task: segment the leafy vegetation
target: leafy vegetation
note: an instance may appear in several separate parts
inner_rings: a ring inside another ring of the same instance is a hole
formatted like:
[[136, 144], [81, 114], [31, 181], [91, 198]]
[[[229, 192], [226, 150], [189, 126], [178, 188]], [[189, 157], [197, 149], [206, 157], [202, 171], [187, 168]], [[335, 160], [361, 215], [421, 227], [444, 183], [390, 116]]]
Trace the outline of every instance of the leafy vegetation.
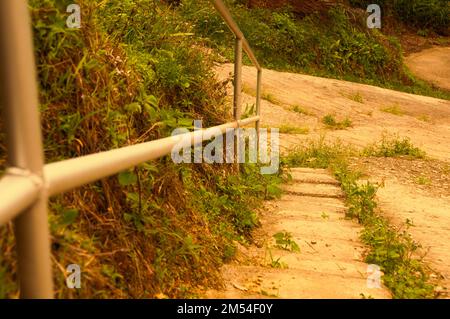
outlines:
[[326, 125], [326, 127], [331, 129], [338, 130], [344, 129], [352, 126], [352, 122], [347, 116], [344, 120], [340, 121], [336, 120], [336, 119], [332, 114], [328, 114], [322, 118], [322, 123]]
[[389, 113], [394, 115], [401, 116], [405, 114], [405, 111], [401, 109], [401, 108], [398, 104], [394, 104], [394, 105], [387, 106], [382, 108], [381, 109], [382, 112]]
[[277, 105], [281, 105], [282, 103], [271, 93], [266, 92], [262, 92], [261, 97], [263, 99], [273, 104]]
[[282, 160], [290, 166], [300, 166], [316, 168], [331, 168], [346, 195], [346, 203], [348, 207], [348, 217], [357, 219], [364, 227], [361, 237], [362, 241], [371, 248], [366, 257], [366, 262], [380, 266], [384, 274], [383, 279], [384, 283], [391, 291], [394, 298], [435, 298], [434, 286], [430, 282], [429, 271], [417, 256], [419, 246], [411, 237], [406, 229], [396, 229], [389, 224], [387, 220], [383, 218], [377, 210], [377, 203], [375, 197], [378, 186], [368, 182], [362, 184], [359, 180], [361, 174], [349, 168], [349, 157], [355, 155], [354, 151], [343, 151], [346, 147], [340, 143], [331, 144], [326, 142], [322, 139], [299, 147]]
[[425, 176], [420, 176], [415, 179], [415, 182], [420, 185], [429, 185], [433, 182], [432, 181], [429, 177]]
[[308, 134], [309, 132], [309, 128], [307, 127], [300, 127], [288, 125], [283, 125], [279, 127], [279, 132], [283, 134]]
[[291, 110], [294, 112], [305, 115], [310, 116], [314, 115], [309, 111], [305, 108], [299, 105], [294, 105]]
[[[251, 8], [236, 0], [226, 1], [235, 19], [254, 50], [257, 57], [264, 67], [286, 71], [292, 71], [365, 83], [408, 92], [450, 99], [450, 93], [435, 88], [421, 80], [417, 80], [403, 65], [403, 53], [398, 39], [390, 35], [385, 35], [378, 30], [367, 28], [365, 16], [341, 6], [332, 7], [326, 14], [310, 14], [298, 19], [288, 7], [277, 9]], [[206, 44], [218, 51], [221, 56], [232, 62], [234, 51], [228, 44], [234, 40], [226, 25], [211, 7], [209, 0], [185, 0], [179, 8], [181, 15], [195, 26], [192, 32], [203, 37]], [[245, 63], [251, 62], [246, 58]]]
[[383, 279], [384, 283], [391, 291], [394, 298], [404, 299], [435, 298], [434, 286], [429, 283], [429, 272], [418, 257], [414, 257], [420, 247], [411, 237], [407, 228], [403, 230], [398, 230], [389, 225], [388, 221], [375, 212], [377, 205], [375, 198], [377, 187], [369, 182], [364, 184], [358, 183], [359, 174], [352, 171], [347, 167], [340, 165], [333, 168], [335, 174], [347, 196], [348, 215], [352, 218], [356, 218], [364, 227], [361, 237], [362, 241], [371, 248], [366, 258], [366, 262], [380, 266], [384, 274]]
[[[318, 69], [324, 68], [335, 75], [348, 73], [362, 77], [380, 75], [385, 72], [385, 66], [392, 72], [398, 72], [401, 64], [398, 54], [388, 52], [381, 43], [382, 35], [374, 33], [367, 33], [354, 29], [345, 11], [338, 9], [332, 9], [326, 21], [317, 16], [309, 16], [298, 22], [288, 9], [273, 11], [258, 8], [252, 9], [228, 1], [235, 18], [260, 59], [265, 66], [271, 68], [304, 70], [313, 66]], [[194, 31], [207, 37], [212, 45], [222, 51], [225, 56], [231, 58], [232, 51], [222, 45], [232, 40], [223, 23], [211, 9], [207, 14], [205, 7], [207, 1], [195, 1], [196, 6], [190, 1], [186, 1], [183, 5], [181, 10], [186, 17], [193, 20], [196, 27]]]
[[268, 248], [267, 251], [269, 255], [270, 260], [269, 265], [272, 268], [283, 269], [287, 269], [288, 267], [288, 266], [285, 262], [281, 261], [282, 257], [277, 257], [279, 258], [274, 257], [270, 248]]
[[[450, 26], [450, 9], [447, 0], [388, 0], [378, 0], [377, 4], [381, 5], [385, 12], [392, 14], [399, 18], [406, 24], [419, 28], [419, 30], [430, 29], [443, 34], [448, 34]], [[349, 0], [351, 4], [360, 7], [365, 8], [374, 1], [367, 0]]]
[[409, 138], [405, 137], [401, 138], [397, 135], [392, 136], [384, 135], [380, 141], [366, 147], [363, 151], [363, 155], [367, 156], [382, 157], [395, 157], [404, 156], [412, 158], [425, 158], [426, 154], [424, 151], [414, 146]]
[[276, 242], [276, 247], [280, 248], [281, 249], [293, 252], [300, 252], [300, 249], [297, 243], [291, 238], [293, 238], [291, 233], [287, 232], [279, 232], [272, 236], [275, 238]]
[[355, 92], [357, 93], [354, 93], [350, 95], [349, 96], [350, 99], [358, 103], [359, 103], [363, 104], [364, 102], [364, 101], [363, 97], [360, 92]]
[[340, 142], [330, 143], [326, 142], [324, 137], [319, 138], [321, 139], [311, 141], [307, 144], [297, 146], [281, 159], [285, 165], [292, 167], [328, 168], [333, 163], [339, 160], [343, 160], [350, 154], [354, 154], [357, 152], [349, 145], [343, 146]]
[[[189, 297], [197, 287], [219, 285], [218, 267], [234, 255], [236, 241], [251, 241], [250, 231], [259, 224], [255, 209], [263, 199], [279, 195], [280, 176], [260, 176], [258, 165], [241, 165], [241, 172], [229, 165], [175, 165], [168, 157], [142, 164], [137, 167], [51, 199], [49, 219], [52, 237], [52, 249], [57, 297], [124, 298], [151, 298], [160, 294], [170, 297]], [[184, 20], [180, 14], [163, 2], [154, 0], [94, 1], [81, 0], [77, 2], [83, 9], [81, 30], [65, 28], [67, 0], [31, 0], [29, 4], [32, 13], [46, 160], [51, 162], [169, 136], [175, 127], [192, 128], [192, 119], [202, 119], [204, 127], [220, 124], [232, 118], [225, 106], [226, 84], [216, 81], [212, 70], [214, 59], [205, 51], [204, 40], [193, 37], [194, 26]], [[0, 298], [17, 296], [16, 269], [12, 225], [0, 227]], [[65, 266], [74, 263], [80, 265], [82, 272], [82, 289], [67, 289], [65, 285]], [[0, 135], [0, 163], [3, 169], [5, 155], [4, 136]]]

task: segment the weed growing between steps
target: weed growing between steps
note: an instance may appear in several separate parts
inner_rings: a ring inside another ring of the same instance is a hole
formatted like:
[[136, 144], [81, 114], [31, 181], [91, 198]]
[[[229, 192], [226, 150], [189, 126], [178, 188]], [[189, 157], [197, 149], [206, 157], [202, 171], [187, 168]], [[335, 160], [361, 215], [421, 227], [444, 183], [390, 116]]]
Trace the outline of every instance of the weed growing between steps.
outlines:
[[333, 171], [347, 197], [346, 202], [348, 209], [348, 217], [357, 219], [364, 227], [361, 237], [363, 243], [370, 247], [370, 251], [365, 259], [366, 263], [379, 265], [384, 274], [383, 279], [384, 284], [391, 290], [393, 298], [408, 299], [435, 298], [434, 285], [430, 283], [429, 270], [416, 255], [421, 247], [414, 241], [408, 232], [408, 225], [403, 230], [392, 227], [387, 220], [379, 215], [375, 197], [378, 186], [369, 182], [363, 183], [358, 182], [359, 174], [350, 170], [347, 165], [342, 165], [332, 166]]
[[[233, 257], [235, 241], [251, 241], [251, 229], [258, 225], [255, 209], [263, 199], [279, 195], [280, 176], [261, 176], [257, 165], [241, 165], [240, 175], [229, 165], [175, 165], [169, 157], [145, 163], [119, 174], [52, 198], [49, 204], [49, 221], [51, 234], [56, 298], [127, 298], [190, 297], [198, 286], [220, 286], [219, 267], [223, 262]], [[213, 71], [213, 62], [202, 41], [192, 37], [192, 26], [163, 2], [155, 0], [96, 1], [78, 0], [82, 13], [81, 29], [69, 29], [65, 27], [67, 5], [73, 2], [69, 0], [30, 0], [29, 4], [32, 15], [45, 152], [47, 163], [169, 136], [174, 128], [184, 127], [191, 128], [193, 119], [203, 120], [205, 127], [220, 124], [233, 118], [224, 103], [226, 96], [225, 84], [216, 80]], [[0, 298], [18, 296], [15, 247], [12, 224], [0, 227]], [[81, 289], [68, 289], [65, 282], [68, 264], [78, 264], [81, 268]], [[4, 167], [6, 152], [4, 135], [0, 135], [0, 170]]]
[[377, 208], [376, 193], [379, 186], [369, 182], [363, 183], [359, 182], [361, 174], [350, 169], [348, 163], [357, 152], [350, 147], [337, 142], [333, 144], [325, 142], [323, 138], [318, 141], [314, 141], [307, 145], [300, 146], [284, 158], [283, 162], [292, 167], [329, 168], [334, 173], [346, 195], [346, 203], [348, 207], [348, 213], [347, 217], [357, 219], [364, 227], [361, 237], [362, 242], [371, 248], [365, 259], [367, 263], [379, 265], [384, 274], [383, 281], [392, 293], [393, 298], [432, 298], [436, 297], [434, 286], [430, 281], [429, 270], [418, 256], [420, 246], [414, 241], [408, 233], [408, 226], [404, 229], [396, 229], [382, 216]]

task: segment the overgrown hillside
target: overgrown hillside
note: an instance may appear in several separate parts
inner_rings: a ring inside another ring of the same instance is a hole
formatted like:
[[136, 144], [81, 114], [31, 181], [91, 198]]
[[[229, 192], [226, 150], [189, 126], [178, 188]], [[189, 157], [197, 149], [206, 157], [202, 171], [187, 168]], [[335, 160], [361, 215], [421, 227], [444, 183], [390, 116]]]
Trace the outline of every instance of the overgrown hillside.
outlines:
[[[406, 68], [403, 63], [403, 49], [401, 43], [402, 30], [409, 28], [427, 36], [434, 32], [445, 33], [444, 29], [450, 26], [448, 6], [441, 4], [449, 1], [414, 1], [403, 6], [403, 1], [395, 1], [391, 4], [383, 5], [383, 26], [381, 30], [368, 28], [366, 22], [368, 16], [365, 10], [367, 1], [350, 1], [352, 5], [346, 1], [261, 1], [229, 0], [227, 3], [233, 15], [248, 39], [257, 56], [265, 67], [361, 82], [414, 93], [434, 96], [449, 99], [450, 93], [439, 90], [415, 78]], [[184, 0], [178, 9], [186, 20], [193, 22], [196, 34], [203, 36], [208, 45], [216, 49], [228, 60], [233, 59], [233, 49], [227, 44], [234, 40], [226, 26], [211, 8], [209, 0]]]
[[[243, 165], [239, 175], [231, 165], [174, 165], [170, 157], [143, 164], [133, 169], [51, 199], [49, 222], [51, 227], [53, 259], [57, 297], [122, 298], [184, 297], [191, 296], [195, 288], [204, 285], [219, 285], [218, 267], [234, 255], [236, 241], [250, 240], [250, 230], [259, 223], [254, 210], [262, 199], [277, 195], [279, 178], [260, 176], [257, 166]], [[66, 28], [66, 7], [73, 1], [47, 0], [31, 0], [30, 5], [32, 12], [46, 158], [48, 162], [79, 156], [167, 136], [177, 127], [192, 127], [192, 119], [202, 119], [204, 126], [220, 124], [231, 118], [224, 105], [225, 83], [217, 82], [212, 71], [212, 59], [205, 54], [203, 41], [191, 35], [193, 27], [163, 2], [154, 0], [78, 1], [82, 9], [82, 26], [79, 30]], [[0, 227], [0, 298], [13, 297], [18, 295], [12, 224]], [[67, 289], [65, 284], [66, 266], [73, 263], [81, 265], [82, 274], [82, 289]], [[0, 140], [0, 167], [4, 170], [6, 153], [3, 134]]]

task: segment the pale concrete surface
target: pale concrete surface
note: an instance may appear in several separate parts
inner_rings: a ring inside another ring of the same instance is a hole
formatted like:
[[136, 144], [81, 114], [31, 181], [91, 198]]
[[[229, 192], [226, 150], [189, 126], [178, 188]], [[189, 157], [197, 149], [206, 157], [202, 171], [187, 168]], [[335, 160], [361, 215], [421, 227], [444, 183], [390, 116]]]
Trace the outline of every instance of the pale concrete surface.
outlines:
[[[283, 298], [294, 299], [323, 298], [340, 299], [369, 297], [378, 298], [391, 298], [387, 288], [371, 289], [367, 286], [367, 265], [364, 261], [365, 248], [359, 240], [359, 234], [362, 228], [357, 222], [345, 218], [346, 208], [342, 200], [335, 197], [342, 192], [336, 182], [326, 170], [300, 169], [292, 169], [293, 182], [285, 187], [287, 192], [280, 200], [267, 202], [261, 217], [262, 227], [255, 234], [256, 244], [248, 247], [240, 247], [236, 262], [223, 266], [223, 274], [226, 287], [222, 290], [207, 291], [205, 298]], [[292, 239], [300, 246], [300, 252], [290, 252], [276, 247], [273, 235], [279, 232], [287, 232], [292, 234]], [[278, 260], [285, 268], [272, 268], [271, 264], [273, 260]], [[294, 193], [300, 189], [308, 195], [299, 195]], [[320, 198], [316, 197], [315, 191], [320, 194]]]

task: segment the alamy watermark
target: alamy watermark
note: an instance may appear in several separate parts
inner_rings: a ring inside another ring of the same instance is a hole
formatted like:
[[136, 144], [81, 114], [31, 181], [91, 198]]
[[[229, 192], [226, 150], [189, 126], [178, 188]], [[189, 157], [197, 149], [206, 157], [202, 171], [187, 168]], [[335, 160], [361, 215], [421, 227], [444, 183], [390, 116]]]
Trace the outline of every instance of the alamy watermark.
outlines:
[[[269, 129], [264, 128], [260, 129], [259, 136], [255, 128], [227, 128], [225, 134], [217, 128], [202, 129], [202, 121], [195, 120], [194, 123], [194, 133], [192, 137], [189, 130], [185, 128], [178, 128], [173, 131], [172, 136], [184, 134], [182, 138], [176, 143], [171, 152], [171, 156], [173, 161], [178, 164], [183, 163], [206, 163], [210, 164], [217, 163], [221, 164], [226, 163], [259, 163], [267, 165], [261, 168], [261, 174], [276, 174], [279, 169], [280, 160], [279, 147], [279, 129], [275, 128]], [[202, 145], [205, 140], [211, 140], [206, 146]], [[238, 143], [235, 149], [235, 139]]]
[[381, 27], [381, 7], [377, 4], [370, 4], [367, 8], [367, 13], [371, 14], [367, 17], [367, 27], [371, 29], [375, 28], [380, 29]]
[[77, 4], [71, 4], [66, 8], [66, 12], [70, 14], [66, 20], [66, 25], [67, 27], [72, 29], [77, 28], [81, 28], [81, 9], [79, 5]]
[[81, 287], [81, 269], [79, 265], [77, 264], [71, 264], [67, 266], [66, 271], [69, 274], [66, 279], [66, 284], [69, 289], [80, 289]]
[[370, 264], [367, 268], [367, 276], [368, 274], [367, 281], [367, 288], [372, 289], [380, 289], [381, 287], [381, 280], [382, 274], [380, 266], [374, 264]]

